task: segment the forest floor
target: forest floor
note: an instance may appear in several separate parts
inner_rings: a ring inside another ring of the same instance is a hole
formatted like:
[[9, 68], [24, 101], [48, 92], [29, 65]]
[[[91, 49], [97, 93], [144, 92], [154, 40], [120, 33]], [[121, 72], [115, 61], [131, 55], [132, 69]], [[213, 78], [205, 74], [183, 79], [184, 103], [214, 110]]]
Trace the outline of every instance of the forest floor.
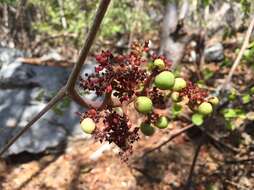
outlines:
[[[33, 158], [25, 153], [11, 158], [6, 162], [1, 162], [0, 168], [1, 190], [101, 190], [105, 189], [120, 190], [151, 190], [182, 190], [188, 177], [190, 168], [197, 143], [192, 140], [184, 133], [162, 147], [144, 155], [144, 153], [152, 149], [168, 139], [173, 130], [183, 127], [177, 124], [173, 129], [161, 131], [157, 131], [153, 136], [148, 138], [142, 137], [134, 147], [134, 153], [130, 156], [127, 162], [122, 161], [114, 146], [111, 150], [106, 151], [94, 162], [90, 157], [101, 145], [92, 139], [88, 140], [80, 139], [71, 139], [64, 152], [57, 154], [44, 154]], [[203, 190], [208, 189], [209, 184], [218, 184], [218, 189], [222, 189], [235, 190], [241, 189], [246, 190], [250, 190], [254, 188], [254, 179], [247, 176], [252, 174], [245, 171], [253, 172], [253, 164], [226, 164], [222, 162], [222, 155], [215, 149], [208, 144], [202, 147], [192, 178], [192, 187], [188, 189]], [[200, 138], [195, 138], [196, 142]]]

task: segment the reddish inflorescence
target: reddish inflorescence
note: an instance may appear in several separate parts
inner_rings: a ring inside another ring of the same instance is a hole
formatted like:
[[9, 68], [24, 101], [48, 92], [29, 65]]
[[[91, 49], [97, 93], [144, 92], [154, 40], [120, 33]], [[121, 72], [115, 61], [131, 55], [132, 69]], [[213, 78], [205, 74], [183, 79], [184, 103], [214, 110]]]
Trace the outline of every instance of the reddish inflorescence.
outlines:
[[[164, 70], [166, 71], [170, 71], [171, 62], [162, 56], [150, 55], [147, 41], [144, 45], [137, 43], [132, 44], [130, 53], [123, 55], [114, 55], [109, 51], [103, 51], [99, 54], [95, 56], [98, 66], [95, 67], [95, 73], [88, 75], [87, 73], [80, 81], [80, 87], [87, 92], [94, 91], [99, 96], [107, 95], [117, 97], [121, 104], [120, 108], [125, 101], [131, 102], [136, 96], [147, 96], [152, 102], [152, 107], [162, 109], [166, 109], [172, 90], [164, 91], [154, 86], [153, 83], [155, 76]], [[102, 142], [107, 141], [115, 144], [122, 150], [119, 154], [125, 155], [132, 152], [132, 144], [139, 139], [138, 128], [132, 127], [125, 112], [119, 113], [112, 107], [113, 103], [111, 99], [110, 105], [106, 106], [101, 110], [91, 109], [79, 115], [83, 119], [87, 117], [91, 118], [96, 123], [103, 123], [103, 127], [96, 128], [94, 132], [94, 137]], [[186, 87], [180, 91], [180, 96], [188, 96], [190, 104], [199, 104], [207, 98], [208, 94], [207, 92], [191, 82], [188, 82]], [[151, 70], [148, 69], [148, 63], [147, 56], [153, 61], [160, 58], [165, 64], [162, 69], [156, 67]], [[146, 117], [143, 122], [154, 124], [157, 122], [160, 115], [152, 111], [146, 113]]]
[[115, 112], [116, 111], [111, 111], [107, 110], [105, 114], [106, 114], [103, 120], [104, 125], [103, 129], [95, 134], [95, 138], [99, 139], [101, 142], [106, 141], [110, 143], [114, 143], [119, 147], [120, 147], [122, 151], [126, 151], [132, 149], [132, 145], [130, 145], [139, 139], [138, 130], [138, 128], [131, 129], [131, 126], [126, 116], [124, 115], [122, 116]]
[[94, 90], [99, 97], [106, 93], [111, 93], [113, 89], [115, 90], [114, 95], [119, 98], [121, 102], [127, 100], [133, 96], [135, 88], [147, 78], [147, 74], [146, 70], [139, 66], [142, 64], [145, 64], [147, 61], [142, 58], [142, 54], [144, 50], [144, 46], [141, 50], [141, 46], [136, 45], [134, 49], [127, 55], [123, 55], [113, 56], [111, 52], [107, 51], [102, 51], [102, 54], [96, 55], [96, 59], [99, 64], [95, 69], [95, 73], [90, 75], [86, 79], [82, 78], [80, 82], [80, 87], [84, 90]]
[[165, 109], [167, 105], [168, 99], [165, 95], [165, 93], [161, 91], [158, 90], [158, 88], [154, 87], [153, 86], [152, 90], [148, 91], [148, 94], [151, 99], [153, 103], [154, 107], [161, 109]]
[[195, 84], [191, 83], [193, 82], [188, 82], [186, 88], [185, 88], [180, 92], [180, 96], [186, 96], [188, 97], [190, 102], [193, 104], [199, 104], [205, 100], [208, 96], [208, 92], [205, 90], [200, 88]]

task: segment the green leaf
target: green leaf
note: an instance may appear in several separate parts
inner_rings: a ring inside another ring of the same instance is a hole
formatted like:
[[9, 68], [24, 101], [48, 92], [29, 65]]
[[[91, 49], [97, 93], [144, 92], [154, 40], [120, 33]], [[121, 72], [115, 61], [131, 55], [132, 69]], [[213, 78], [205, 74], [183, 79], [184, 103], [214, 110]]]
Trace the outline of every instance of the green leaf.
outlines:
[[231, 62], [233, 61], [231, 61], [227, 58], [226, 57], [220, 65], [222, 67], [231, 67], [233, 63]]
[[204, 79], [207, 80], [213, 77], [214, 76], [214, 72], [207, 68], [205, 69], [204, 69], [202, 73], [203, 73]]
[[225, 108], [227, 109], [223, 109], [222, 112], [226, 120], [227, 120], [231, 119], [236, 118], [238, 117], [243, 119], [246, 118], [246, 114], [242, 109], [238, 108]]
[[204, 118], [202, 114], [196, 113], [192, 115], [192, 123], [198, 126], [202, 125], [204, 121]]
[[244, 94], [241, 99], [242, 99], [243, 104], [248, 104], [251, 100], [251, 96], [248, 94]]

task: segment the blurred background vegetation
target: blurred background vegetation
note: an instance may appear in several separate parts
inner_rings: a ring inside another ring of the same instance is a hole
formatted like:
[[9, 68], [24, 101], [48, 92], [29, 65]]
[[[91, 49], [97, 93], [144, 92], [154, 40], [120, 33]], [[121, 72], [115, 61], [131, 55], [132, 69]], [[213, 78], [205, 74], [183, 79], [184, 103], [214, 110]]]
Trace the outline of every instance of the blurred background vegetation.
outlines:
[[[114, 52], [127, 52], [131, 42], [151, 40], [151, 51], [167, 56], [175, 65], [175, 73], [182, 76], [206, 89], [212, 94], [218, 95], [218, 88], [225, 80], [240, 50], [247, 29], [254, 14], [254, 0], [112, 0], [102, 24], [87, 61], [89, 63], [94, 63], [93, 54], [108, 49]], [[14, 56], [10, 53], [12, 49], [24, 51], [22, 63], [18, 66], [21, 71], [25, 65], [32, 65], [33, 71], [42, 68], [62, 69], [68, 73], [78, 57], [78, 52], [84, 42], [95, 13], [99, 0], [0, 0], [0, 48], [9, 48], [7, 52], [16, 59], [20, 54]], [[96, 166], [101, 171], [94, 175], [89, 173], [94, 163], [87, 164], [91, 154], [97, 151], [99, 145], [89, 141], [74, 142], [65, 139], [72, 152], [64, 152], [63, 156], [72, 157], [70, 165], [75, 167], [79, 171], [73, 174], [71, 167], [62, 172], [57, 172], [76, 180], [85, 181], [82, 176], [89, 179], [87, 183], [91, 190], [96, 185], [90, 182], [94, 177], [103, 176], [108, 165], [112, 164], [111, 173], [119, 173], [123, 172], [123, 176], [129, 174], [127, 180], [134, 178], [140, 189], [162, 189], [170, 184], [172, 188], [179, 190], [181, 183], [186, 179], [186, 172], [189, 168], [194, 150], [200, 135], [194, 135], [200, 128], [195, 129], [188, 134], [161, 151], [145, 158], [141, 155], [146, 151], [164, 142], [169, 136], [170, 130], [161, 132], [150, 139], [141, 139], [132, 160], [142, 162], [125, 168], [119, 162], [119, 157], [115, 156], [114, 151], [107, 153], [102, 162], [98, 162]], [[249, 159], [249, 153], [253, 154], [254, 133], [253, 129], [254, 121], [254, 43], [252, 34], [250, 42], [232, 79], [232, 87], [219, 95], [221, 100], [221, 104], [213, 117], [213, 126], [207, 132], [216, 137], [217, 141], [245, 151], [243, 157]], [[239, 175], [240, 170], [244, 170], [241, 175], [245, 178], [241, 184], [247, 180], [251, 185], [247, 186], [253, 189], [253, 166], [239, 165], [235, 167], [217, 161], [223, 155], [225, 159], [234, 159], [242, 158], [242, 155], [235, 155], [217, 151], [216, 147], [206, 146], [203, 152], [195, 181], [198, 185], [196, 189], [217, 190], [213, 188], [203, 188], [219, 180], [221, 189], [240, 189], [235, 185], [241, 182]], [[170, 111], [173, 119], [172, 128], [181, 128], [184, 124], [194, 122], [185, 118], [179, 118], [184, 111], [180, 105], [175, 104]], [[73, 104], [66, 98], [62, 103], [53, 108], [54, 115], [75, 114], [76, 109], [69, 109]], [[6, 72], [1, 70], [4, 64], [13, 69], [14, 77], [10, 79], [10, 88], [0, 88], [0, 92], [6, 90], [20, 90], [19, 86], [12, 86], [16, 70], [12, 68], [13, 60], [4, 62], [0, 56], [0, 74]], [[13, 169], [9, 179], [5, 170], [1, 173], [0, 166], [0, 183], [3, 176], [9, 180], [10, 190], [15, 183], [15, 166], [9, 164]], [[42, 88], [36, 100], [41, 103], [46, 103], [58, 89], [46, 96]], [[101, 188], [105, 185], [114, 184], [113, 189], [120, 189], [113, 175], [105, 175], [110, 182], [102, 183]], [[59, 81], [63, 81], [63, 73], [57, 74], [54, 69], [52, 72]], [[41, 143], [41, 139], [31, 136], [31, 142]], [[22, 151], [17, 150], [18, 154], [31, 147], [21, 144]], [[54, 167], [61, 166], [65, 159], [57, 163], [53, 158]], [[227, 184], [224, 179], [229, 179], [233, 181], [233, 185]], [[86, 171], [79, 176], [74, 176], [82, 169]], [[29, 82], [30, 73], [26, 73], [28, 69], [24, 70]], [[25, 91], [29, 91], [31, 86], [21, 88]], [[43, 83], [49, 82], [46, 74], [45, 77]], [[77, 155], [80, 159], [82, 164], [76, 162]], [[34, 105], [34, 100], [24, 106]], [[5, 100], [5, 96], [0, 97], [0, 102]], [[19, 160], [23, 155], [17, 157], [13, 160]], [[139, 169], [138, 174], [132, 172]], [[212, 176], [213, 171], [218, 176]], [[74, 117], [78, 124], [78, 118]], [[22, 167], [22, 163], [16, 167]], [[61, 185], [60, 180], [56, 184]], [[38, 160], [43, 156], [39, 155]], [[8, 180], [4, 181], [8, 185]], [[12, 94], [17, 95], [16, 91]], [[41, 58], [46, 56], [50, 58]]]

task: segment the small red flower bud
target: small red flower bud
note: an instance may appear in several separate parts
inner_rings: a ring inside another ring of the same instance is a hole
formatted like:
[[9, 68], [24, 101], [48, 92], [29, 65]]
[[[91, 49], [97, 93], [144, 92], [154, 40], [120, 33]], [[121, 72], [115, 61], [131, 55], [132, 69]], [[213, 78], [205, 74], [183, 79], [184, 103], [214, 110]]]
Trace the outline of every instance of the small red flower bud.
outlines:
[[105, 92], [107, 93], [111, 93], [112, 91], [112, 86], [110, 85], [106, 87]]

